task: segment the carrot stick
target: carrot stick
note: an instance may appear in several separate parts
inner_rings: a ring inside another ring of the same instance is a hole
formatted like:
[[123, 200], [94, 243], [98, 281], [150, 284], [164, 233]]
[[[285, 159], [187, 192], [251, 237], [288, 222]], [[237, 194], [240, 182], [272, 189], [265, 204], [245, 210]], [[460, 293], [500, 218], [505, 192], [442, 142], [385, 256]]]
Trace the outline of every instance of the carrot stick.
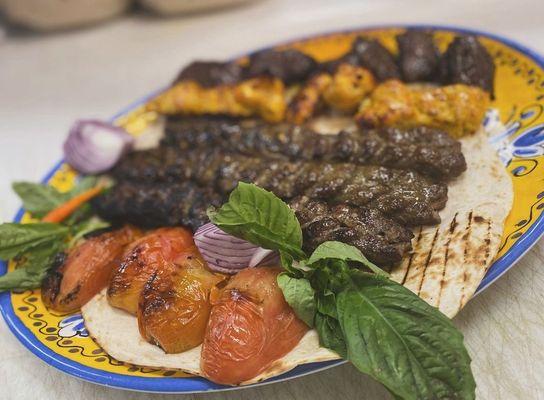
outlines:
[[49, 212], [42, 220], [44, 222], [48, 222], [57, 223], [61, 222], [65, 219], [70, 215], [83, 204], [99, 194], [103, 190], [103, 186], [96, 186], [74, 197], [58, 207]]

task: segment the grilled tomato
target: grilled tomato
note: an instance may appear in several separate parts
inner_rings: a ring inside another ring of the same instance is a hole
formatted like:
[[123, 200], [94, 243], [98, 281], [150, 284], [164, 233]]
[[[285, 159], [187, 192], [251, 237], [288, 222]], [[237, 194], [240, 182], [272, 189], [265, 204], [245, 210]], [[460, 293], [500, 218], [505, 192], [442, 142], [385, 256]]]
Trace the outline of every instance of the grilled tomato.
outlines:
[[140, 332], [144, 339], [159, 346], [167, 353], [178, 353], [188, 350], [201, 344], [211, 309], [210, 298], [210, 292], [215, 285], [222, 281], [225, 277], [212, 273], [206, 269], [205, 264], [196, 247], [193, 247], [193, 251], [182, 255], [174, 261], [172, 267], [164, 270], [157, 270], [146, 284], [140, 296], [137, 315]]
[[90, 238], [71, 249], [65, 260], [54, 267], [48, 274], [42, 286], [42, 298], [47, 307], [62, 312], [71, 312], [77, 310], [107, 285], [114, 270], [117, 266], [127, 245], [141, 236], [141, 231], [133, 227], [126, 227], [121, 229], [104, 233]]
[[194, 245], [191, 232], [182, 228], [160, 228], [147, 234], [129, 246], [111, 280], [107, 293], [109, 303], [113, 306], [127, 311], [135, 315], [137, 312], [139, 296], [144, 286], [157, 270], [163, 271], [172, 269], [175, 265], [171, 262], [184, 253], [193, 251]]
[[260, 374], [276, 360], [282, 357], [294, 348], [304, 335], [308, 328], [294, 313], [285, 300], [276, 280], [282, 269], [276, 268], [262, 267], [245, 269], [233, 277], [214, 301], [204, 339], [201, 356], [201, 368], [205, 376], [216, 383], [235, 385], [248, 380]]

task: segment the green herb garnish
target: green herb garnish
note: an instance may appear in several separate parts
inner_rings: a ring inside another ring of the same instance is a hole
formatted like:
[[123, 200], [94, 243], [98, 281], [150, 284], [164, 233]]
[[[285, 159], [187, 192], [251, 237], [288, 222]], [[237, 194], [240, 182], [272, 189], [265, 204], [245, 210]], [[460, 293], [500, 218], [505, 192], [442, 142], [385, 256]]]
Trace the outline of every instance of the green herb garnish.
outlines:
[[[62, 223], [56, 223], [38, 222], [25, 224], [13, 223], [5, 223], [0, 225], [0, 260], [16, 259], [17, 263], [16, 269], [0, 277], [0, 291], [19, 289], [32, 289], [40, 286], [42, 281], [53, 262], [56, 255], [73, 245], [85, 235], [93, 231], [110, 226], [96, 217], [91, 217], [88, 204], [85, 204]], [[13, 188], [23, 202], [24, 208], [36, 218], [42, 217], [52, 210], [81, 193], [96, 185], [96, 177], [84, 177], [71, 191], [62, 193], [50, 186], [26, 182], [17, 182], [13, 184]]]
[[262, 247], [279, 251], [285, 272], [278, 275], [278, 283], [287, 301], [302, 320], [317, 330], [321, 344], [348, 360], [357, 368], [382, 383], [398, 399], [475, 399], [475, 383], [470, 367], [470, 358], [463, 344], [463, 337], [447, 317], [406, 288], [390, 279], [386, 273], [370, 262], [355, 247], [337, 242], [326, 242], [319, 246], [308, 259], [303, 251], [300, 225], [289, 206], [274, 195], [254, 185], [242, 183], [230, 194], [229, 201], [217, 211], [211, 210], [209, 214], [211, 221], [224, 231]]

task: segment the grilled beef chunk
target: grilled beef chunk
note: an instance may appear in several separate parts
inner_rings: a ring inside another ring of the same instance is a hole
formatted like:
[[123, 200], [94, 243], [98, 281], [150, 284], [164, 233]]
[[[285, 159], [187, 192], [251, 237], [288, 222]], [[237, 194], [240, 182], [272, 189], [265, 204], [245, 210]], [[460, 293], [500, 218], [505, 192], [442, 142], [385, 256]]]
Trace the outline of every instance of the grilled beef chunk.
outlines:
[[213, 192], [213, 190], [199, 187], [192, 182], [185, 182], [177, 184], [160, 182], [156, 183], [145, 183], [123, 181], [119, 183], [102, 195], [92, 200], [92, 205], [98, 215], [107, 220], [117, 222], [131, 223], [146, 228], [183, 225], [190, 227], [194, 230], [208, 222], [206, 209], [211, 206], [220, 207], [225, 200], [223, 196]]
[[270, 76], [278, 78], [287, 84], [299, 82], [305, 79], [316, 70], [317, 63], [313, 58], [297, 50], [291, 49], [282, 51], [272, 50], [266, 50], [255, 53], [250, 58], [250, 62], [245, 72], [246, 77]]
[[239, 181], [252, 182], [271, 191], [284, 200], [288, 200], [300, 195], [305, 195], [313, 199], [321, 199], [333, 204], [348, 204], [376, 209], [402, 223], [413, 225], [431, 224], [439, 222], [438, 210], [443, 208], [447, 200], [447, 185], [440, 183], [435, 183], [416, 172], [373, 166], [361, 166], [343, 163], [333, 164], [322, 162], [293, 162], [281, 160], [270, 160], [223, 152], [219, 149], [196, 149], [189, 152], [171, 147], [164, 147], [130, 154], [121, 161], [113, 171], [114, 176], [119, 180], [183, 182], [181, 181], [192, 180], [204, 186], [214, 187], [219, 193], [228, 194], [233, 190]]
[[409, 82], [434, 81], [437, 80], [439, 74], [440, 54], [434, 43], [432, 34], [421, 30], [409, 30], [403, 34], [396, 37], [399, 50], [399, 65], [404, 81]]
[[320, 244], [326, 241], [340, 241], [354, 246], [361, 250], [369, 260], [380, 265], [390, 265], [400, 262], [405, 251], [411, 248], [412, 232], [408, 229], [385, 216], [376, 210], [365, 208], [360, 208], [347, 205], [337, 205], [332, 207], [322, 201], [313, 200], [304, 196], [293, 199], [288, 205], [294, 210], [303, 230], [304, 240], [304, 248], [309, 254]]
[[390, 79], [400, 79], [400, 73], [396, 63], [390, 52], [376, 40], [359, 37], [355, 41], [352, 47], [352, 52], [358, 57], [359, 65], [370, 70], [375, 76], [377, 80], [382, 81]]
[[342, 131], [339, 135], [321, 135], [308, 128], [287, 123], [272, 125], [255, 120], [212, 119], [198, 118], [170, 118], [166, 125], [163, 145], [174, 145], [188, 151], [199, 146], [221, 148], [228, 152], [234, 152], [252, 156], [257, 154], [267, 158], [276, 158], [298, 160], [319, 160], [335, 162], [346, 162], [364, 165], [381, 165], [395, 168], [412, 169], [439, 179], [449, 179], [460, 175], [467, 167], [459, 142], [443, 131], [422, 127], [405, 130], [392, 128], [359, 132]]
[[237, 64], [233, 62], [197, 61], [193, 62], [183, 69], [173, 83], [190, 80], [195, 81], [200, 85], [204, 87], [212, 87], [222, 85], [229, 85], [234, 84], [240, 81], [242, 73], [242, 68]]
[[441, 62], [441, 81], [445, 84], [451, 84], [458, 83], [481, 87], [493, 96], [494, 88], [494, 77], [495, 67], [492, 58], [486, 49], [478, 40], [475, 36], [457, 36], [449, 46], [446, 52], [443, 54]]

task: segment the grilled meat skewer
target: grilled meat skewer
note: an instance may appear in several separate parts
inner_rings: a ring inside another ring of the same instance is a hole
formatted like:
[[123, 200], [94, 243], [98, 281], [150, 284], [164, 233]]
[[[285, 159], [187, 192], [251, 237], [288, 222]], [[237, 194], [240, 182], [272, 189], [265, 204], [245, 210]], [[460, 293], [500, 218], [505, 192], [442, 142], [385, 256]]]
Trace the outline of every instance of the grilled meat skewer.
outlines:
[[197, 118], [170, 118], [167, 122], [162, 144], [176, 146], [188, 151], [198, 146], [221, 148], [227, 151], [253, 156], [257, 154], [265, 157], [296, 160], [319, 160], [334, 162], [345, 162], [364, 165], [378, 165], [403, 169], [412, 169], [439, 179], [447, 179], [459, 176], [467, 167], [459, 142], [443, 131], [422, 127], [405, 130], [391, 128], [359, 132], [343, 131], [336, 135], [321, 135], [308, 128], [285, 123], [272, 125], [256, 120], [245, 120]]
[[125, 179], [150, 182], [165, 181], [177, 183], [192, 180], [203, 186], [213, 187], [221, 193], [228, 194], [234, 189], [239, 181], [252, 182], [274, 193], [285, 201], [301, 195], [314, 199], [322, 199], [331, 204], [348, 204], [376, 209], [391, 217], [401, 223], [411, 225], [433, 224], [440, 221], [438, 210], [443, 208], [447, 200], [447, 186], [442, 183], [435, 183], [416, 172], [372, 166], [364, 166], [342, 163], [335, 164], [311, 162], [296, 162], [249, 157], [237, 154], [226, 153], [218, 149], [196, 149], [189, 152], [170, 147], [165, 147], [130, 154], [121, 161], [113, 171], [113, 175], [119, 180]]
[[[320, 244], [329, 240], [339, 240], [357, 247], [373, 262], [383, 266], [392, 265], [400, 261], [403, 255], [410, 247], [412, 235], [410, 230], [383, 215], [379, 211], [345, 205], [329, 206], [323, 201], [311, 200], [306, 197], [300, 197], [292, 200], [289, 204], [295, 211], [303, 229], [305, 250], [310, 253]], [[125, 181], [119, 183], [103, 195], [93, 200], [93, 206], [100, 216], [111, 221], [124, 221], [147, 228], [166, 226], [188, 226], [195, 230], [208, 221], [206, 209], [209, 205], [220, 206], [227, 197], [213, 193], [189, 181], [181, 184], [159, 183], [141, 183]]]

